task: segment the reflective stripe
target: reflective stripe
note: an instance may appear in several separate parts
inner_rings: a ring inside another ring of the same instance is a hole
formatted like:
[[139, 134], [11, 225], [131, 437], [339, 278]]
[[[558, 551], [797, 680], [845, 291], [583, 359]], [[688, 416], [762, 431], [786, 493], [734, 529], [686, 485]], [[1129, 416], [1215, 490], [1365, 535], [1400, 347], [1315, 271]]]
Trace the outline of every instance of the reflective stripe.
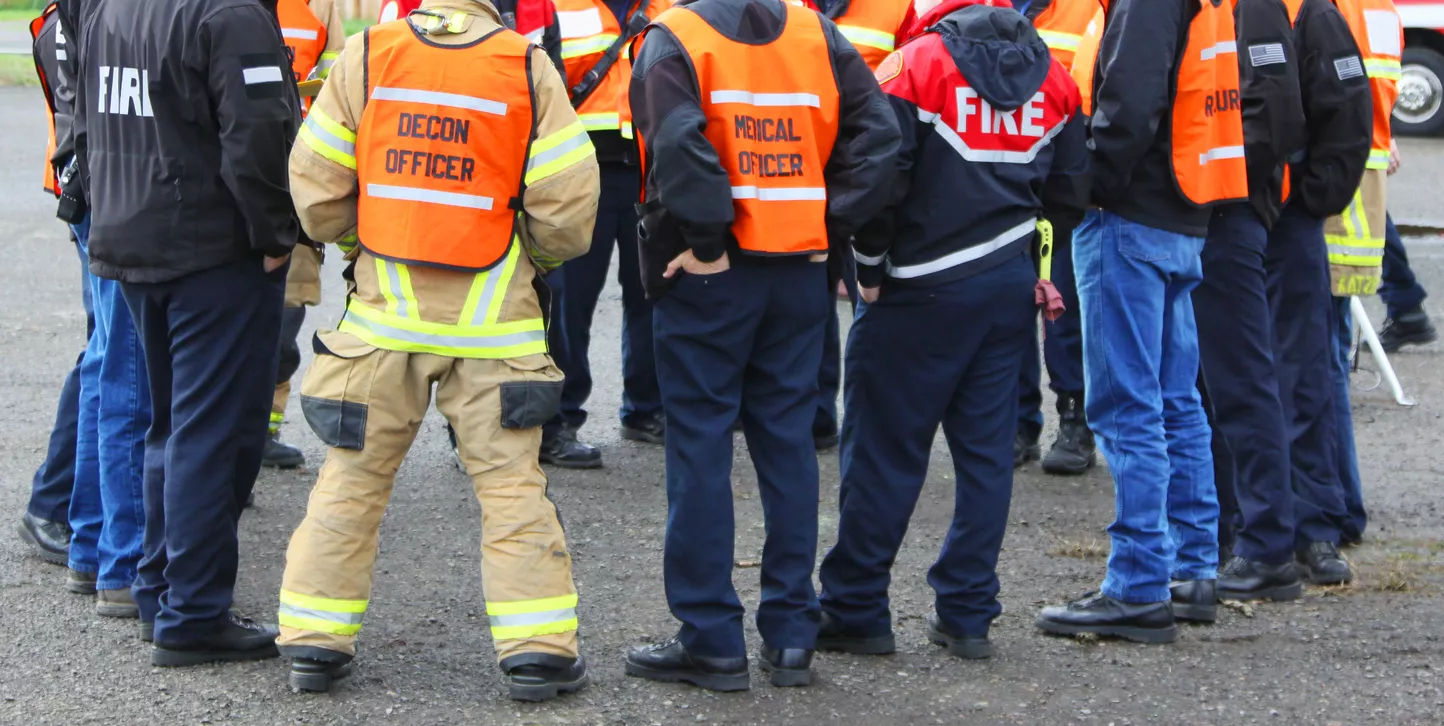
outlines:
[[537, 140], [532, 146], [524, 181], [528, 185], [559, 172], [581, 161], [595, 152], [583, 123], [577, 122], [547, 137]]
[[487, 616], [512, 615], [567, 608], [575, 608], [579, 601], [579, 596], [574, 593], [559, 596], [529, 600], [498, 602], [489, 602], [485, 604], [485, 608]]
[[430, 353], [454, 357], [499, 359], [546, 353], [544, 321], [540, 318], [483, 326], [449, 325], [399, 318], [361, 304], [351, 304], [337, 329], [350, 333], [379, 348], [405, 352]]
[[1369, 78], [1376, 78], [1396, 80], [1400, 80], [1402, 68], [1400, 61], [1386, 58], [1371, 58], [1363, 60], [1363, 65]]
[[302, 595], [282, 589], [280, 593], [279, 620], [281, 625], [301, 629], [340, 635], [355, 635], [361, 628], [362, 618], [367, 607], [367, 600], [343, 600]]
[[383, 281], [380, 290], [387, 303], [387, 312], [403, 317], [412, 317], [415, 296], [410, 284], [409, 273], [405, 266], [379, 258], [375, 258], [378, 280]]
[[867, 256], [853, 248], [853, 253], [855, 260], [865, 265], [875, 266], [883, 263], [886, 258], [886, 254], [875, 256]]
[[1212, 161], [1219, 160], [1240, 158], [1244, 157], [1244, 146], [1226, 146], [1212, 148], [1199, 155], [1199, 162], [1200, 166], [1205, 165]]
[[1063, 119], [1034, 143], [1027, 151], [1016, 151], [981, 149], [974, 149], [968, 146], [955, 129], [939, 115], [919, 109], [918, 118], [925, 123], [932, 123], [936, 132], [966, 160], [972, 162], [1023, 164], [1032, 163], [1041, 149], [1045, 146], [1065, 128], [1068, 119]]
[[1371, 149], [1366, 165], [1367, 169], [1387, 169], [1390, 163], [1390, 152], [1386, 149]]
[[1002, 233], [989, 241], [957, 251], [932, 261], [913, 265], [895, 266], [889, 262], [886, 270], [890, 276], [902, 279], [916, 278], [955, 267], [981, 258], [1020, 240], [1034, 231], [1037, 225], [1036, 220], [1030, 219]]
[[1081, 40], [1081, 36], [1076, 34], [1069, 34], [1048, 30], [1038, 29], [1036, 32], [1049, 48], [1053, 49], [1071, 51], [1076, 51]]
[[315, 71], [315, 76], [325, 80], [328, 75], [335, 62], [339, 57], [339, 52], [335, 51], [330, 51], [321, 53]]
[[319, 108], [313, 107], [303, 126], [300, 136], [309, 148], [326, 158], [350, 169], [356, 169], [355, 146], [356, 135], [329, 118]]
[[483, 196], [380, 184], [367, 184], [367, 195], [374, 197], [427, 203], [484, 210], [491, 210], [494, 202], [492, 198]]
[[500, 301], [494, 294], [498, 288], [504, 289], [509, 281], [519, 256], [520, 244], [514, 239], [502, 264], [478, 275], [469, 291], [467, 300], [463, 307], [459, 323], [480, 326], [496, 320], [500, 311]]
[[629, 139], [630, 140], [634, 138], [633, 124], [629, 121], [622, 121], [620, 132], [623, 138]]
[[379, 100], [422, 103], [459, 108], [497, 115], [506, 115], [508, 104], [484, 98], [434, 91], [378, 86], [372, 89], [370, 99]]
[[359, 242], [358, 237], [354, 232], [337, 241], [337, 245], [346, 255], [354, 250]]
[[288, 38], [310, 40], [315, 40], [319, 38], [318, 30], [310, 29], [286, 28], [282, 27], [281, 31], [283, 38]]
[[1339, 262], [1341, 258], [1368, 261], [1362, 264], [1379, 264], [1384, 254], [1384, 247], [1383, 240], [1378, 240], [1379, 245], [1361, 246], [1356, 245], [1363, 240], [1345, 240], [1356, 244], [1337, 243], [1331, 240], [1342, 240], [1346, 239], [1330, 236], [1330, 241], [1327, 245], [1329, 256], [1331, 262]]
[[759, 201], [826, 201], [826, 189], [821, 187], [761, 188], [754, 186], [732, 186], [731, 190], [733, 199], [755, 199]]
[[1237, 45], [1236, 41], [1221, 41], [1211, 46], [1201, 49], [1200, 58], [1203, 61], [1208, 61], [1214, 59], [1219, 55], [1228, 54], [1235, 54], [1237, 51]]
[[586, 130], [614, 130], [619, 128], [621, 124], [619, 113], [588, 113], [577, 115]]
[[858, 26], [838, 24], [838, 29], [848, 41], [855, 45], [863, 45], [876, 48], [890, 52], [895, 49], [895, 34]]
[[517, 626], [491, 626], [491, 634], [494, 641], [518, 640], [577, 631], [579, 623], [577, 619], [575, 617], [568, 619], [544, 624]]
[[561, 55], [563, 59], [573, 58], [591, 54], [605, 52], [620, 37], [613, 34], [604, 34], [584, 38], [563, 40], [561, 50]]
[[574, 631], [578, 626], [575, 608], [578, 602], [577, 594], [532, 600], [495, 603], [487, 602], [486, 607], [494, 640], [504, 640], [521, 639]]
[[820, 99], [818, 95], [805, 93], [755, 93], [739, 90], [711, 91], [710, 98], [712, 104], [735, 103], [749, 105], [757, 107], [805, 107], [820, 108]]

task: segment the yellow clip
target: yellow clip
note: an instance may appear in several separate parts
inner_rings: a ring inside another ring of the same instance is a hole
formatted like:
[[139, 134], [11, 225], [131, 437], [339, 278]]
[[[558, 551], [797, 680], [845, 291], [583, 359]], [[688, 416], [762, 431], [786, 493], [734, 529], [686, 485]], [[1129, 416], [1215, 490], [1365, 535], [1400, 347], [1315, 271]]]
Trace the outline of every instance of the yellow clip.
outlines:
[[1037, 224], [1037, 230], [1039, 237], [1039, 279], [1044, 280], [1051, 280], [1051, 272], [1053, 249], [1053, 227], [1047, 219], [1040, 219]]

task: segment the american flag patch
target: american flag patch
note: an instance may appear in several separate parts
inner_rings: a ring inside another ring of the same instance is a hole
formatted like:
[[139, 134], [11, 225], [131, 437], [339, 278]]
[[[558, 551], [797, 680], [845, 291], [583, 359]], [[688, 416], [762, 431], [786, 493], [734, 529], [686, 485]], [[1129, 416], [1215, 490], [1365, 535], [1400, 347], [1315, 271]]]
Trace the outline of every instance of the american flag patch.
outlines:
[[1268, 43], [1270, 44], [1251, 45], [1248, 49], [1251, 65], [1255, 67], [1286, 63], [1286, 57], [1282, 43]]
[[1364, 76], [1365, 72], [1359, 57], [1357, 56], [1350, 56], [1345, 58], [1335, 59], [1334, 65], [1338, 77], [1340, 81]]

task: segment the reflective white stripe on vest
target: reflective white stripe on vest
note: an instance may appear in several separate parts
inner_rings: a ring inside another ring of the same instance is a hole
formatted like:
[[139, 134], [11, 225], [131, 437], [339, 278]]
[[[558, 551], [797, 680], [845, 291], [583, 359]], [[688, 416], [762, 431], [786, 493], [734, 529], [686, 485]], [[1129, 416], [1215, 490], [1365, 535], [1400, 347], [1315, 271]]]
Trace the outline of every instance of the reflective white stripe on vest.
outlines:
[[891, 52], [895, 47], [895, 34], [858, 26], [838, 24], [838, 29], [851, 44], [872, 47]]
[[1203, 48], [1200, 54], [1201, 61], [1208, 61], [1214, 59], [1216, 56], [1226, 54], [1235, 54], [1237, 51], [1237, 45], [1236, 41], [1221, 41], [1210, 47]]
[[1063, 119], [1034, 143], [1032, 147], [1025, 151], [974, 149], [968, 146], [955, 129], [939, 115], [918, 109], [918, 119], [925, 123], [931, 123], [938, 134], [966, 160], [973, 162], [1025, 164], [1031, 163], [1042, 149], [1065, 128], [1068, 119]]
[[756, 107], [805, 107], [820, 108], [820, 99], [818, 95], [805, 93], [755, 93], [738, 90], [711, 91], [710, 98], [712, 104], [735, 103], [749, 105]]
[[915, 278], [935, 273], [977, 260], [1018, 241], [1034, 232], [1037, 224], [1036, 220], [1030, 219], [986, 242], [960, 250], [929, 262], [912, 265], [896, 266], [889, 262], [886, 269], [890, 276], [902, 279]]
[[561, 55], [564, 60], [596, 53], [602, 53], [609, 49], [611, 45], [617, 41], [618, 35], [607, 34], [584, 38], [563, 40], [561, 46]]
[[374, 197], [428, 203], [484, 210], [491, 210], [493, 206], [493, 199], [489, 197], [416, 188], [376, 184], [367, 184], [367, 195]]
[[319, 36], [317, 31], [313, 29], [283, 28], [281, 30], [283, 38], [288, 38], [310, 40], [316, 40]]
[[1053, 49], [1071, 51], [1076, 51], [1081, 40], [1081, 36], [1073, 34], [1062, 33], [1048, 30], [1038, 29], [1036, 32], [1049, 48]]
[[381, 100], [422, 103], [466, 109], [503, 116], [507, 113], [507, 103], [482, 98], [442, 92], [390, 87], [378, 86], [372, 89], [370, 97], [373, 100]]
[[1228, 146], [1224, 147], [1217, 147], [1210, 149], [1199, 155], [1199, 162], [1200, 166], [1207, 165], [1210, 161], [1229, 159], [1243, 158], [1245, 154], [1244, 146]]
[[754, 199], [760, 201], [826, 201], [826, 189], [818, 187], [776, 188], [759, 188], [755, 186], [732, 186], [731, 190], [733, 199]]

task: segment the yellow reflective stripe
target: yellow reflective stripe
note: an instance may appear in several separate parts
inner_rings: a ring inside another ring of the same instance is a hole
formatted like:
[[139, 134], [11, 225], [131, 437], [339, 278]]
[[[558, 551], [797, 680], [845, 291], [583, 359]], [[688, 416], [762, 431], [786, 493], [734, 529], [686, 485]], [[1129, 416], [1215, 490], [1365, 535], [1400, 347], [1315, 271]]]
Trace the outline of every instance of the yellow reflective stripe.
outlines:
[[299, 134], [300, 139], [311, 149], [331, 161], [353, 170], [357, 168], [355, 149], [356, 135], [342, 125], [331, 119], [318, 107], [313, 105]]
[[499, 318], [506, 291], [510, 283], [517, 265], [520, 253], [520, 244], [512, 244], [508, 251], [508, 255], [501, 269], [494, 269], [490, 271], [499, 275], [495, 281], [494, 286], [488, 290], [489, 300], [485, 301], [486, 305], [486, 316], [484, 324], [489, 325], [495, 324]]
[[380, 258], [374, 258], [378, 282], [378, 287], [386, 303], [386, 311], [395, 314], [401, 309], [401, 302], [398, 298], [396, 285], [393, 285], [388, 262]]
[[585, 127], [579, 120], [558, 132], [541, 139], [533, 144], [524, 179], [524, 183], [528, 185], [555, 174], [593, 155], [595, 151]]
[[332, 67], [340, 55], [340, 51], [327, 51], [320, 54], [315, 71], [315, 76], [321, 79], [327, 78]]
[[1390, 152], [1386, 149], [1371, 149], [1366, 165], [1367, 169], [1387, 169], [1390, 162]]
[[284, 422], [284, 413], [280, 412], [272, 412], [270, 415], [270, 423], [278, 425]]
[[845, 38], [854, 45], [862, 45], [876, 48], [890, 52], [895, 49], [895, 34], [858, 26], [838, 24], [838, 28]]
[[604, 52], [620, 37], [614, 34], [603, 34], [581, 38], [562, 41], [561, 55], [563, 59], [567, 59], [595, 53]]
[[587, 113], [578, 115], [585, 129], [590, 130], [615, 130], [620, 128], [621, 122], [619, 113]]
[[441, 324], [397, 317], [353, 300], [337, 328], [382, 349], [404, 352], [430, 353], [452, 357], [498, 359], [546, 353], [545, 322], [540, 318], [478, 326]]
[[[495, 322], [499, 316], [504, 291], [509, 283], [520, 255], [520, 244], [518, 239], [514, 237], [503, 263], [477, 275], [468, 293], [467, 300], [463, 307], [458, 323], [479, 326]], [[497, 295], [498, 290], [502, 290], [502, 295]]]
[[573, 594], [529, 600], [485, 603], [485, 611], [488, 616], [496, 616], [515, 615], [557, 610], [577, 607], [579, 600], [578, 594]]
[[1368, 78], [1379, 78], [1393, 80], [1399, 80], [1401, 76], [1401, 62], [1397, 60], [1384, 58], [1373, 58], [1362, 61]]
[[[356, 157], [333, 147], [320, 139], [309, 126], [303, 125], [298, 135], [299, 139], [303, 142], [312, 150], [331, 161], [354, 171], [357, 167]], [[314, 106], [308, 119], [315, 114]]]
[[622, 121], [620, 132], [623, 138], [629, 139], [634, 139], [633, 124], [629, 121]]
[[1048, 30], [1038, 29], [1036, 32], [1050, 49], [1072, 51], [1076, 52], [1082, 37], [1076, 34], [1071, 34]]
[[282, 613], [278, 613], [278, 621], [280, 625], [298, 629], [337, 635], [353, 635], [358, 634], [362, 626], [358, 624], [341, 624], [321, 619], [304, 617]]
[[364, 599], [355, 600], [345, 599], [336, 599], [305, 595], [282, 589], [280, 593], [280, 603], [291, 605], [303, 608], [331, 611], [343, 613], [365, 613], [368, 601]]
[[578, 621], [575, 617], [571, 619], [538, 625], [526, 625], [491, 627], [491, 633], [494, 641], [513, 640], [538, 637], [575, 631], [578, 627]]

